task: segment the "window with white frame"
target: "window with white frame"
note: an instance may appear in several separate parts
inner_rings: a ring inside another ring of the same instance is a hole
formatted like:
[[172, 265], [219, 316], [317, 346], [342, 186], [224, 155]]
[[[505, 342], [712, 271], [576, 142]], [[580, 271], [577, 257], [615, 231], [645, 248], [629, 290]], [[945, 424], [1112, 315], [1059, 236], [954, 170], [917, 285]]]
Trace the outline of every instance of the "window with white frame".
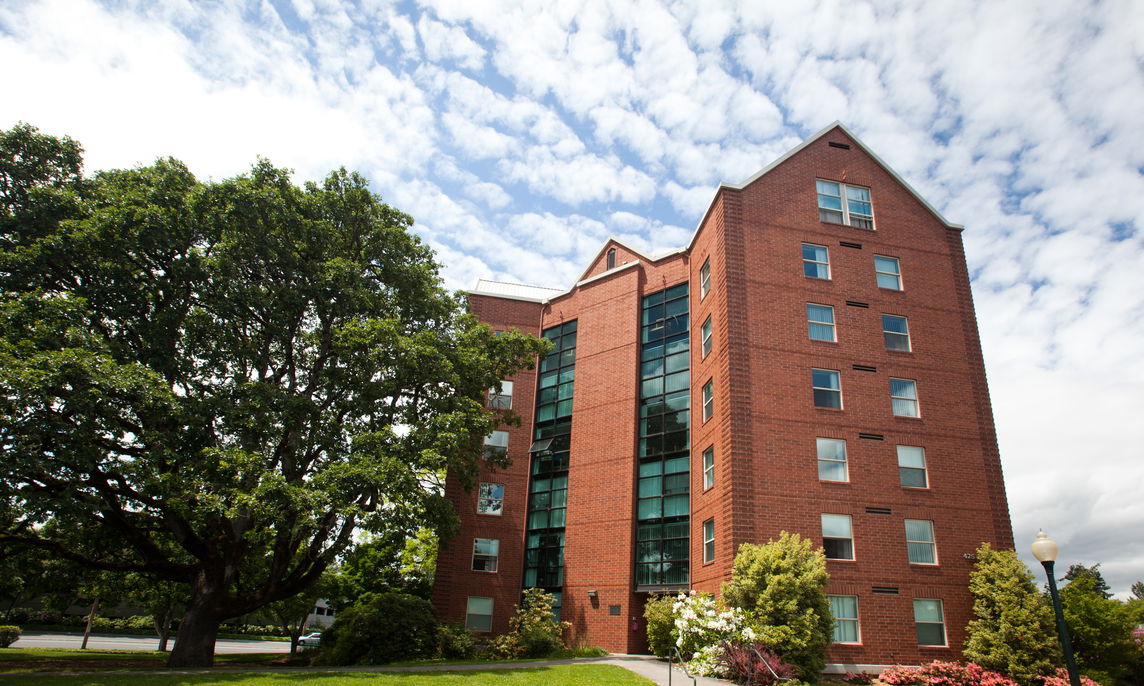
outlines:
[[702, 325], [701, 330], [701, 343], [702, 357], [706, 357], [711, 351], [713, 344], [713, 327], [712, 318], [709, 316]]
[[885, 347], [890, 350], [906, 351], [907, 352], [911, 350], [911, 346], [909, 334], [907, 318], [902, 316], [882, 314], [882, 320], [883, 334]]
[[933, 522], [928, 520], [919, 520], [905, 519], [905, 529], [909, 563], [932, 565], [937, 564], [936, 551]]
[[854, 553], [851, 516], [835, 514], [821, 514], [823, 545], [826, 558], [834, 560], [855, 560]]
[[702, 452], [703, 464], [703, 471], [704, 489], [713, 487], [715, 481], [714, 462], [714, 449], [712, 445]]
[[492, 628], [493, 598], [485, 597], [473, 597], [471, 596], [467, 598], [466, 620], [466, 628], [474, 631], [483, 632], [490, 632]]
[[834, 370], [812, 369], [812, 385], [814, 406], [823, 408], [838, 409], [842, 408], [839, 372]]
[[816, 438], [817, 448], [818, 471], [820, 480], [842, 482], [848, 481], [848, 470], [847, 465], [846, 442], [840, 439], [822, 438]]
[[509, 381], [502, 381], [499, 388], [493, 387], [488, 390], [488, 407], [496, 409], [511, 409], [512, 405], [513, 386], [513, 382]]
[[807, 303], [806, 307], [809, 333], [809, 339], [832, 342], [836, 341], [834, 310], [832, 306]]
[[509, 435], [507, 431], [494, 430], [484, 439], [484, 457], [489, 458], [503, 455], [508, 446]]
[[700, 272], [700, 295], [701, 299], [705, 297], [710, 290], [711, 286], [711, 271], [710, 258], [707, 258], [701, 267]]
[[830, 280], [829, 254], [827, 247], [811, 244], [801, 244], [804, 275], [808, 277]]
[[895, 378], [890, 378], [890, 392], [892, 408], [892, 412], [895, 416], [910, 417], [919, 417], [919, 409], [916, 382], [912, 380]]
[[714, 561], [715, 555], [715, 527], [714, 518], [706, 520], [703, 524], [703, 562], [706, 563]]
[[713, 380], [709, 380], [702, 388], [702, 420], [707, 422], [713, 415]]
[[896, 447], [899, 468], [900, 482], [902, 486], [916, 488], [928, 488], [928, 476], [926, 466], [924, 447], [900, 445]]
[[876, 276], [876, 280], [878, 287], [891, 290], [903, 290], [899, 259], [892, 257], [874, 255], [874, 263]]
[[845, 224], [859, 228], [874, 229], [870, 189], [862, 187], [822, 180], [816, 180], [816, 185], [820, 220], [830, 222]]
[[478, 514], [491, 515], [501, 515], [503, 510], [504, 484], [480, 482], [478, 492], [478, 501], [477, 510]]
[[493, 539], [475, 538], [474, 543], [472, 569], [475, 571], [496, 572], [499, 552], [499, 539]]
[[939, 599], [913, 599], [916, 634], [918, 645], [923, 646], [945, 647], [947, 645], [945, 632], [943, 608], [943, 602]]
[[860, 637], [858, 611], [858, 600], [856, 596], [836, 596], [832, 595], [828, 597], [832, 614], [834, 619], [833, 638], [833, 643], [860, 644]]

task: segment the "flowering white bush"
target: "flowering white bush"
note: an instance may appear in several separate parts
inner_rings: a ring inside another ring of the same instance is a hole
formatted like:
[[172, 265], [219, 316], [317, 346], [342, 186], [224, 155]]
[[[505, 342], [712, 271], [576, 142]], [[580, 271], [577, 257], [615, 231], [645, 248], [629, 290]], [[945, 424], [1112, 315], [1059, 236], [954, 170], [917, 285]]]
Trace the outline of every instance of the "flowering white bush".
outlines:
[[720, 661], [724, 651], [724, 642], [747, 643], [755, 641], [755, 634], [745, 623], [743, 612], [737, 608], [720, 610], [712, 594], [693, 591], [688, 594], [680, 593], [673, 606], [673, 614], [678, 636], [676, 643], [690, 673], [704, 676], [727, 677], [727, 666]]

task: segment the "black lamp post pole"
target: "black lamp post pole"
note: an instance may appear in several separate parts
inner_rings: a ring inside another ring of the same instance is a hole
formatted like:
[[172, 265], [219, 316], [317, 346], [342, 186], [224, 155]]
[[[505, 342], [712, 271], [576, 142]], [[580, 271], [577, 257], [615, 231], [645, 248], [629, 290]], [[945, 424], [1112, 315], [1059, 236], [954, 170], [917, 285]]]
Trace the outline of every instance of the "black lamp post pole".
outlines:
[[1067, 669], [1071, 686], [1081, 686], [1072, 648], [1068, 629], [1066, 625], [1054, 575], [1054, 560], [1041, 561], [1047, 574], [1050, 592], [1054, 608], [1059, 636], [1066, 661]]

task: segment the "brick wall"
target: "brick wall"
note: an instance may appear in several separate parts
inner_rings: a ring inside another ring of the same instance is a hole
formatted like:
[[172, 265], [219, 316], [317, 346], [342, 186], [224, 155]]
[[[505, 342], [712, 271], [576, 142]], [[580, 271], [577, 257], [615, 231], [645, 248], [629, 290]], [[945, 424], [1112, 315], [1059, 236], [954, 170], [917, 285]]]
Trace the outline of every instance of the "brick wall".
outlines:
[[[609, 242], [586, 272], [587, 282], [544, 305], [473, 295], [473, 311], [497, 328], [513, 326], [532, 333], [574, 318], [579, 320], [566, 530], [563, 617], [573, 623], [573, 636], [617, 652], [646, 650], [641, 607], [647, 595], [634, 592], [640, 297], [688, 279], [691, 284], [691, 579], [693, 588], [714, 591], [729, 577], [735, 549], [743, 542], [765, 542], [787, 529], [821, 543], [821, 513], [849, 514], [853, 524], [854, 561], [828, 561], [831, 594], [858, 596], [862, 644], [831, 646], [828, 659], [847, 664], [885, 664], [957, 657], [971, 609], [966, 580], [980, 541], [1011, 548], [1012, 534], [960, 232], [944, 223], [839, 128], [810, 143], [743, 189], [721, 187], [689, 250], [655, 261]], [[466, 595], [495, 596], [495, 630], [501, 631], [520, 592], [528, 445], [536, 374], [518, 375], [514, 405], [526, 421], [509, 437], [514, 466], [494, 478], [507, 484], [505, 514], [498, 518], [475, 516], [475, 497], [449, 485], [464, 521], [461, 535], [442, 550], [435, 599], [444, 617], [463, 620]], [[876, 231], [818, 220], [815, 178], [870, 188]], [[942, 598], [949, 647], [923, 648], [916, 646], [912, 599]], [[815, 437], [845, 439], [850, 480], [840, 483], [819, 481]], [[938, 565], [908, 563], [904, 519], [930, 520], [934, 524]], [[924, 447], [930, 487], [923, 489], [900, 486], [896, 445]], [[817, 409], [812, 402], [811, 367], [840, 371], [843, 409]], [[501, 537], [501, 569], [496, 575], [468, 572], [473, 536]], [[921, 413], [919, 418], [896, 417], [890, 412], [889, 377], [916, 380]], [[806, 303], [833, 306], [837, 343], [808, 339]], [[909, 323], [911, 353], [885, 349], [881, 314], [905, 316]], [[828, 247], [832, 278], [825, 280], [803, 276], [801, 243]], [[904, 290], [880, 289], [875, 281], [874, 254], [899, 259]], [[715, 519], [715, 560], [703, 563], [702, 523]], [[704, 491], [702, 453], [709, 445], [715, 449], [715, 486]], [[715, 415], [703, 422], [701, 388], [710, 378], [715, 390]], [[699, 330], [710, 316], [715, 347], [703, 357]], [[710, 260], [711, 291], [701, 298], [699, 269]], [[607, 248], [617, 248], [617, 269], [605, 275]], [[874, 594], [873, 587], [897, 588], [897, 594]]]

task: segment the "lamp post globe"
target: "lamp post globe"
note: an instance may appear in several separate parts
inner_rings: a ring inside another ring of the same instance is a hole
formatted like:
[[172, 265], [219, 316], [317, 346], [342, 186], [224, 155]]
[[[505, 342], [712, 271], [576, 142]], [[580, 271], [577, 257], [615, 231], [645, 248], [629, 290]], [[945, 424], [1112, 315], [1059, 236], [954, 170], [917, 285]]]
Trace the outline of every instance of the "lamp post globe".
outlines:
[[1064, 656], [1071, 686], [1081, 686], [1079, 677], [1073, 653], [1068, 629], [1065, 621], [1054, 574], [1054, 564], [1059, 551], [1058, 545], [1041, 529], [1031, 547], [1033, 556], [1040, 561], [1045, 569], [1057, 623], [1058, 632]]

